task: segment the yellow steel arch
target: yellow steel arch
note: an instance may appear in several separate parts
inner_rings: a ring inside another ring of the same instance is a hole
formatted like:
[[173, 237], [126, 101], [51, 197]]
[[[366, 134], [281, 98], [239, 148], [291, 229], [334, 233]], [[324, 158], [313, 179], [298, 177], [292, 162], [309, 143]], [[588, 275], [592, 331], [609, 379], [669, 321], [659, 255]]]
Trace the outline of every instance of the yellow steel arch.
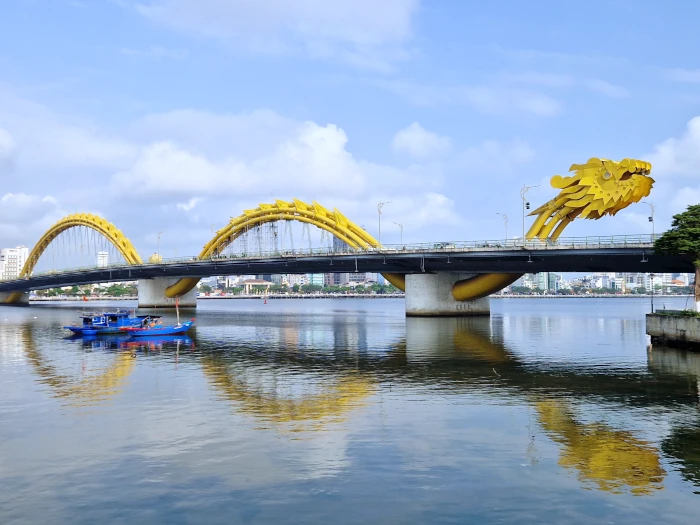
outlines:
[[[538, 215], [525, 237], [529, 240], [536, 237], [542, 240], [556, 241], [568, 224], [578, 217], [589, 219], [598, 219], [606, 215], [614, 215], [621, 210], [649, 195], [655, 179], [648, 176], [652, 168], [651, 164], [645, 161], [626, 158], [620, 161], [597, 158], [591, 158], [584, 164], [573, 164], [568, 171], [574, 172], [573, 176], [563, 177], [556, 174], [550, 181], [552, 187], [562, 190], [557, 196], [533, 211], [530, 215]], [[487, 296], [502, 289], [519, 278], [522, 274], [484, 274], [473, 278], [459, 281], [453, 287], [453, 297], [460, 301], [472, 300]]]
[[[68, 229], [82, 226], [90, 228], [101, 234], [118, 249], [128, 264], [141, 264], [142, 260], [129, 239], [115, 226], [105, 219], [96, 215], [84, 213], [78, 213], [66, 216], [55, 223], [39, 240], [30, 253], [20, 273], [20, 278], [29, 277], [33, 271], [41, 256], [53, 240]], [[21, 298], [24, 292], [14, 292], [7, 298], [6, 303], [17, 303]]]
[[[369, 233], [348, 219], [337, 209], [331, 211], [314, 201], [311, 205], [296, 199], [291, 202], [277, 200], [272, 204], [260, 204], [257, 208], [245, 211], [239, 216], [231, 219], [228, 224], [216, 232], [215, 236], [204, 247], [199, 255], [199, 259], [206, 259], [219, 254], [237, 238], [253, 227], [270, 222], [281, 221], [297, 221], [310, 224], [327, 231], [353, 248], [366, 249], [380, 246], [378, 241], [373, 238]], [[194, 288], [199, 283], [199, 278], [183, 278], [166, 289], [166, 296], [172, 298], [182, 296]], [[392, 274], [383, 274], [388, 281], [403, 290], [405, 286], [403, 276]]]

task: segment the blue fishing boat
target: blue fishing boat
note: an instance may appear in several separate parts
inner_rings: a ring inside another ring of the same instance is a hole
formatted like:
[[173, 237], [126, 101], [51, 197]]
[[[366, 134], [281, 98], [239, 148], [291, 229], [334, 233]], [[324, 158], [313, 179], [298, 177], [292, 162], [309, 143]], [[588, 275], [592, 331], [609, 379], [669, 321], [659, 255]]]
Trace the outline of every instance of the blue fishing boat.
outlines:
[[193, 317], [191, 320], [185, 322], [167, 326], [162, 324], [162, 318], [158, 316], [151, 316], [151, 320], [143, 322], [141, 326], [124, 326], [120, 328], [120, 332], [129, 334], [132, 336], [159, 336], [185, 334], [193, 325], [195, 320]]
[[131, 310], [116, 310], [97, 313], [85, 313], [80, 316], [82, 320], [82, 324], [76, 324], [68, 326], [64, 326], [64, 328], [70, 330], [73, 334], [85, 336], [92, 335], [119, 334], [122, 327], [141, 326], [146, 322], [150, 322], [151, 316], [133, 316]]

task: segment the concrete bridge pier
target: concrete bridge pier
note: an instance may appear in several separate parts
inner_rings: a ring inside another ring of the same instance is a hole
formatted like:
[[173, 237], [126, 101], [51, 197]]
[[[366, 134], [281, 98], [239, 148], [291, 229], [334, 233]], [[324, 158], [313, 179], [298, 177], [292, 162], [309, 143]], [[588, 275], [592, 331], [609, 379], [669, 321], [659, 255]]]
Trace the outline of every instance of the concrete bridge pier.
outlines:
[[[28, 306], [29, 302], [29, 292], [0, 292], [0, 305], [5, 304], [5, 305], [20, 306]], [[20, 300], [16, 300], [18, 296]]]
[[[180, 277], [170, 278], [159, 277], [155, 278], [138, 280], [138, 308], [175, 308], [175, 298], [170, 298], [165, 295], [165, 290], [170, 286], [180, 280]], [[179, 298], [179, 306], [183, 308], [196, 308], [197, 302], [197, 289], [195, 288]]]
[[470, 278], [477, 275], [473, 273], [457, 272], [439, 272], [430, 274], [426, 273], [406, 275], [405, 303], [407, 317], [455, 317], [486, 316], [490, 315], [490, 298], [486, 297], [470, 301], [456, 301], [452, 294], [452, 287], [457, 281]]

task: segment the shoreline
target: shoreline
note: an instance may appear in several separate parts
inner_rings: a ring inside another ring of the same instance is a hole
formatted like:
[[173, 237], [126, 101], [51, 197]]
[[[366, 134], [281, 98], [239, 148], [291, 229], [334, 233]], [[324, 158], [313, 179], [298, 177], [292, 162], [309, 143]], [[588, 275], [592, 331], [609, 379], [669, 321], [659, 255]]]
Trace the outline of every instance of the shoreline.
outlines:
[[[271, 295], [207, 296], [199, 296], [196, 300], [228, 300], [295, 299], [405, 299], [405, 294], [296, 294], [281, 295], [269, 294]], [[652, 294], [626, 294], [622, 295], [612, 294], [582, 294], [580, 295], [491, 295], [491, 299], [652, 299]], [[138, 296], [123, 296], [121, 297], [107, 297], [91, 298], [87, 301], [80, 297], [52, 298], [31, 298], [28, 303], [61, 302], [85, 302], [106, 301], [138, 301]], [[653, 294], [654, 298], [693, 298], [693, 295], [669, 295]]]

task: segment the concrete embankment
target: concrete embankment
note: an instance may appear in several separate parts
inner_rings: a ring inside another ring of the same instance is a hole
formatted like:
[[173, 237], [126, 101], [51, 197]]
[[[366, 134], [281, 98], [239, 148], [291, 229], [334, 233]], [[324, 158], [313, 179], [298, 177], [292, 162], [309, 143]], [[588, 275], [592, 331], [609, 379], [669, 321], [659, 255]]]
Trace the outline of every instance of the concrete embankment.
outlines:
[[652, 343], [658, 343], [670, 346], [687, 347], [700, 350], [700, 318], [690, 315], [672, 311], [666, 311], [663, 313], [646, 314], [646, 333], [651, 336]]

